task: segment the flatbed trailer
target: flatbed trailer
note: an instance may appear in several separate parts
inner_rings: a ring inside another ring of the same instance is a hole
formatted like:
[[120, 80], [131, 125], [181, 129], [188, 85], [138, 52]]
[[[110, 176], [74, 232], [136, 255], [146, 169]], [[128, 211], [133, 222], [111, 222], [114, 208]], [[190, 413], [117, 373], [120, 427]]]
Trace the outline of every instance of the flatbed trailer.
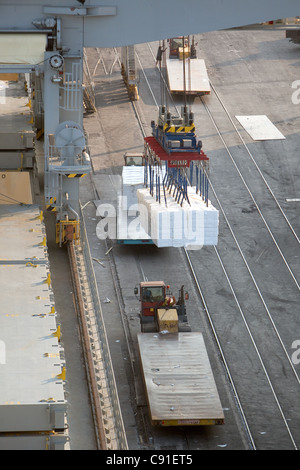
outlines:
[[[209, 95], [211, 91], [210, 85], [205, 63], [204, 59], [190, 58], [185, 58], [185, 65], [183, 65], [183, 61], [179, 59], [166, 59], [166, 65], [170, 91], [175, 94], [182, 94], [186, 91], [186, 95]], [[184, 77], [183, 66], [185, 66], [186, 89], [184, 90]]]
[[116, 235], [117, 243], [123, 245], [154, 245], [152, 240], [139, 223], [137, 223], [137, 217], [129, 217], [124, 210], [122, 215], [119, 210], [119, 217], [117, 214], [116, 223]]
[[186, 332], [174, 333], [159, 332], [155, 333], [138, 333], [138, 345], [143, 376], [152, 425], [165, 426], [193, 426], [223, 424], [224, 420], [223, 410], [206, 349], [202, 333], [198, 332]]

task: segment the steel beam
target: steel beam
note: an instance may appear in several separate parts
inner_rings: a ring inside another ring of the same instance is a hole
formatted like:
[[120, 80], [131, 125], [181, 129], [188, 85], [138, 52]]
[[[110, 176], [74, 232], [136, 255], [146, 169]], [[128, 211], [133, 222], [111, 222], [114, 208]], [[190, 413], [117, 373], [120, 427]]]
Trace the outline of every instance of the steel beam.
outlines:
[[[83, 3], [75, 0], [64, 0], [63, 6], [61, 0], [51, 0], [51, 7], [48, 0], [15, 1], [0, 0], [0, 30], [15, 29], [19, 30], [32, 29], [32, 21], [51, 16], [62, 18], [62, 28], [65, 44], [72, 48], [81, 41], [81, 47], [117, 47], [157, 40], [179, 35], [185, 35], [230, 28], [282, 18], [293, 17], [299, 14], [299, 0], [253, 0], [244, 3], [239, 0], [186, 0], [183, 7], [182, 1], [176, 0], [108, 0], [104, 2], [100, 0], [87, 0]], [[80, 23], [82, 30], [82, 35], [76, 35], [75, 31]]]
[[[23, 64], [21, 59], [18, 64], [6, 64], [1, 71], [23, 71], [35, 73], [43, 77], [45, 156], [46, 160], [45, 171], [45, 184], [46, 204], [56, 200], [57, 208], [57, 217], [62, 220], [65, 216], [64, 212], [68, 207], [73, 219], [79, 208], [79, 178], [70, 178], [63, 172], [58, 173], [53, 167], [46, 167], [49, 156], [48, 139], [53, 137], [60, 124], [71, 121], [82, 127], [83, 108], [77, 104], [82, 102], [82, 85], [83, 51], [85, 47], [117, 47], [163, 39], [174, 36], [193, 34], [296, 16], [299, 12], [299, 0], [253, 0], [247, 3], [234, 0], [186, 0], [183, 6], [180, 0], [106, 0], [104, 5], [102, 0], [63, 0], [52, 0], [49, 6], [49, 0], [0, 0], [0, 32], [13, 33], [43, 32], [48, 30], [48, 45], [44, 60], [38, 64]], [[49, 59], [56, 54], [63, 58], [63, 67], [56, 69], [49, 63]], [[84, 168], [74, 163], [73, 173], [80, 177], [85, 172]], [[74, 144], [74, 162], [77, 151]]]

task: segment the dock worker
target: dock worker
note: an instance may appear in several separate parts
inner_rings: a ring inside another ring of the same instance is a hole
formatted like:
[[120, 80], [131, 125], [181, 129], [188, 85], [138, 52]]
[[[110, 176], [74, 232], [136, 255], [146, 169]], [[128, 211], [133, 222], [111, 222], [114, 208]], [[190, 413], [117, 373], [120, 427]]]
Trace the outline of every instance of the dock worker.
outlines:
[[164, 50], [162, 46], [159, 46], [158, 49], [156, 57], [156, 66], [159, 62], [161, 65], [162, 55], [164, 51], [165, 53], [166, 47]]

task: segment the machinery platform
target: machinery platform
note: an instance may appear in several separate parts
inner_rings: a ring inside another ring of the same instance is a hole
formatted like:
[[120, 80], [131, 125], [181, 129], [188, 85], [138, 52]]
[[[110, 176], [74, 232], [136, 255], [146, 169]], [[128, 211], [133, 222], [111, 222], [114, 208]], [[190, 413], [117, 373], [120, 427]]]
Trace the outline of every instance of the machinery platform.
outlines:
[[26, 93], [24, 86], [24, 81], [2, 80], [0, 76], [0, 168], [5, 169], [17, 169], [32, 168], [33, 166], [35, 151], [35, 133], [33, 127], [33, 120], [29, 97]]
[[185, 90], [188, 95], [209, 95], [211, 91], [209, 80], [204, 59], [186, 59], [185, 69], [186, 67], [186, 87], [184, 86], [183, 61], [174, 59], [167, 59], [166, 63], [171, 93], [183, 94]]

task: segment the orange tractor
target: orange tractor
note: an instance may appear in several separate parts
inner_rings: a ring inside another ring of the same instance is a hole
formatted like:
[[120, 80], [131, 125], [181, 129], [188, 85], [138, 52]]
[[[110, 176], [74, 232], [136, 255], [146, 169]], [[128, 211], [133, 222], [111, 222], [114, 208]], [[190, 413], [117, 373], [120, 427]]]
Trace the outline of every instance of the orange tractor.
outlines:
[[179, 291], [179, 296], [177, 302], [170, 290], [170, 286], [166, 285], [163, 281], [158, 281], [156, 282], [141, 282], [139, 287], [135, 287], [134, 293], [140, 297], [141, 306], [140, 313], [141, 331], [146, 332], [167, 331], [171, 333], [182, 331], [190, 331], [190, 327], [187, 319], [185, 302], [188, 298], [188, 293], [184, 291], [184, 286], [182, 285]]

